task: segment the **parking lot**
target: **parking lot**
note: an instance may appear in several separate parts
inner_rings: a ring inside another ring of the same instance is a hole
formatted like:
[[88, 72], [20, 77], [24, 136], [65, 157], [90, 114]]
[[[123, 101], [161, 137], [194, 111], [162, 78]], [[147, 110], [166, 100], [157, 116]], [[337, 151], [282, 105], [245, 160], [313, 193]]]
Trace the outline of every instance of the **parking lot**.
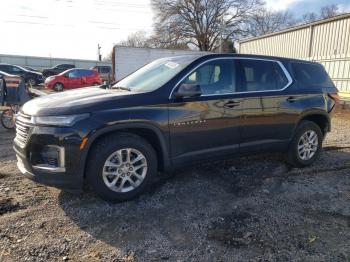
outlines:
[[235, 159], [229, 161], [212, 163], [180, 171], [170, 178], [161, 175], [151, 192], [135, 200], [118, 204], [109, 204], [97, 198], [89, 191], [79, 195], [74, 195], [52, 188], [48, 188], [34, 183], [21, 176], [16, 167], [15, 155], [11, 147], [15, 132], [0, 130], [0, 261], [45, 261], [49, 260], [94, 261], [285, 261], [350, 261], [350, 229], [350, 141], [349, 137], [350, 121], [350, 111], [338, 110], [333, 120], [332, 132], [327, 136], [321, 157], [312, 167], [303, 169], [290, 169], [279, 155], [257, 156]]

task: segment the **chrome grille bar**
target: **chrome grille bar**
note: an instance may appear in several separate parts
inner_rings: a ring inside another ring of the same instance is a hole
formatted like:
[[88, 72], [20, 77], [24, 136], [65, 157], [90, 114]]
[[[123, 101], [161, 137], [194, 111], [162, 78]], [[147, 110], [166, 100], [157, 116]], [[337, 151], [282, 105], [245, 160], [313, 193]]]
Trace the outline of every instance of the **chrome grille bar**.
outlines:
[[26, 145], [28, 138], [29, 134], [29, 130], [32, 125], [31, 122], [31, 117], [27, 115], [20, 113], [16, 116], [16, 133], [15, 142], [16, 142], [22, 147], [24, 147]]

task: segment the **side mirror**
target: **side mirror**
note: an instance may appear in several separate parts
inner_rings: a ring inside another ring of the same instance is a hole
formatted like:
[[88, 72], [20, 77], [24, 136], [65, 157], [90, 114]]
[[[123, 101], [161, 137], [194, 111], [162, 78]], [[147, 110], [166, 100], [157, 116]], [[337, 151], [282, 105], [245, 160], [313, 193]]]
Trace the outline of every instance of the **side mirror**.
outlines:
[[197, 84], [181, 84], [176, 93], [175, 92], [175, 97], [177, 98], [194, 97], [200, 96], [202, 94], [200, 86]]

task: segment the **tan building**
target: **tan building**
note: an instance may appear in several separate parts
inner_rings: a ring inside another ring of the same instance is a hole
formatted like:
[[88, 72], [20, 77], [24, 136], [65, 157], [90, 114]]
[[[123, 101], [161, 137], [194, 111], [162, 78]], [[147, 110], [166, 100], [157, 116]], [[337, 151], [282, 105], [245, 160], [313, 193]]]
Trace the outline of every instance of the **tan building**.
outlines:
[[343, 14], [335, 17], [314, 22], [303, 25], [292, 27], [282, 31], [240, 41], [239, 46], [239, 53], [268, 55], [285, 57], [316, 61], [323, 64], [335, 84], [341, 93], [341, 96], [350, 98], [350, 14]]

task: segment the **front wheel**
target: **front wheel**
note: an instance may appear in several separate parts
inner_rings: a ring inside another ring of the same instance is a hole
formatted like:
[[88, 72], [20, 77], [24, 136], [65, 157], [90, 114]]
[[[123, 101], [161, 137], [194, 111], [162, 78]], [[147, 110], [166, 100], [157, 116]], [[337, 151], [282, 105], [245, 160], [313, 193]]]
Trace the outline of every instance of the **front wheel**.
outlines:
[[1, 114], [1, 125], [6, 129], [14, 129], [15, 127], [15, 112], [11, 109], [5, 109]]
[[27, 81], [27, 83], [31, 85], [31, 87], [36, 86], [37, 85], [37, 81], [33, 78], [29, 78]]
[[309, 121], [302, 121], [297, 127], [293, 138], [290, 144], [287, 156], [287, 161], [292, 165], [296, 167], [303, 167], [311, 165], [318, 157], [322, 149], [323, 135], [319, 126], [313, 122]]
[[87, 179], [90, 185], [97, 194], [103, 199], [109, 201], [123, 201], [131, 199], [146, 191], [157, 172], [157, 160], [156, 153], [152, 146], [144, 139], [134, 134], [116, 134], [108, 137], [98, 142], [98, 144], [92, 151], [88, 160]]
[[56, 83], [53, 88], [55, 90], [53, 91], [59, 92], [63, 91], [64, 87], [62, 83]]

